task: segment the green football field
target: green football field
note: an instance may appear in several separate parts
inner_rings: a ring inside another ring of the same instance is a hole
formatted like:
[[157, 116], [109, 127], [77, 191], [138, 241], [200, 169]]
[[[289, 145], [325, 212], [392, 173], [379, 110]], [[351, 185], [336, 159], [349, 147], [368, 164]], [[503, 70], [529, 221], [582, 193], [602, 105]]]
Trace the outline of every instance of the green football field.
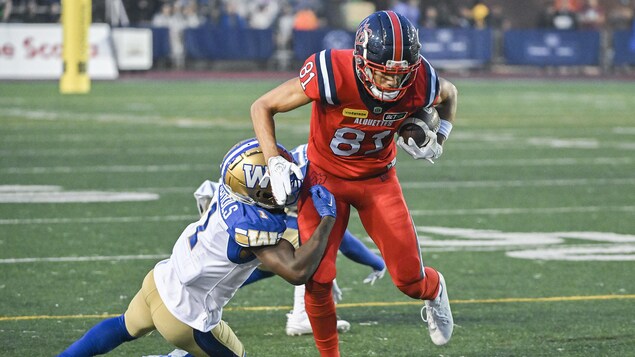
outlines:
[[[371, 270], [339, 256], [337, 280], [345, 296], [338, 306], [338, 315], [352, 323], [351, 332], [340, 336], [342, 356], [635, 356], [635, 82], [536, 80], [475, 80], [451, 78], [460, 91], [458, 118], [442, 157], [433, 165], [399, 154], [397, 170], [420, 237], [424, 262], [445, 273], [456, 326], [452, 341], [445, 347], [434, 346], [419, 315], [421, 303], [408, 298], [396, 289], [388, 276], [371, 287], [361, 282]], [[217, 179], [221, 157], [236, 141], [253, 136], [249, 116], [250, 103], [281, 80], [216, 80], [180, 81], [122, 80], [114, 82], [95, 82], [89, 95], [60, 95], [55, 82], [0, 82], [0, 356], [55, 356], [102, 318], [122, 313], [152, 265], [167, 256], [183, 228], [198, 217], [192, 193], [204, 179]], [[283, 329], [293, 298], [293, 286], [275, 277], [239, 290], [223, 315], [245, 345], [249, 356], [317, 356], [311, 336], [288, 337]], [[309, 107], [279, 116], [277, 123], [278, 138], [288, 149], [305, 142], [308, 133]], [[137, 356], [166, 353], [173, 349], [157, 333], [117, 348], [111, 356]], [[369, 246], [374, 248], [354, 212], [349, 228]]]

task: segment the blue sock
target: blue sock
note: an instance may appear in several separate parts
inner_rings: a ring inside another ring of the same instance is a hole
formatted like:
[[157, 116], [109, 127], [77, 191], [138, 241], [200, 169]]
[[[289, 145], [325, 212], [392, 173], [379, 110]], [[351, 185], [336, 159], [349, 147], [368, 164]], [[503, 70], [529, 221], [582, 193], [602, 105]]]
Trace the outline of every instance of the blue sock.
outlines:
[[99, 323], [86, 332], [83, 336], [64, 351], [57, 357], [85, 357], [98, 355], [107, 353], [121, 344], [136, 339], [130, 335], [125, 326], [124, 315], [104, 320]]
[[347, 229], [345, 233], [339, 249], [346, 257], [357, 263], [369, 266], [374, 270], [384, 270], [385, 264], [382, 258], [371, 251], [357, 238]]
[[260, 280], [270, 277], [274, 275], [274, 273], [268, 271], [264, 271], [260, 269], [255, 269], [252, 273], [248, 278], [243, 284], [241, 287], [245, 286]]

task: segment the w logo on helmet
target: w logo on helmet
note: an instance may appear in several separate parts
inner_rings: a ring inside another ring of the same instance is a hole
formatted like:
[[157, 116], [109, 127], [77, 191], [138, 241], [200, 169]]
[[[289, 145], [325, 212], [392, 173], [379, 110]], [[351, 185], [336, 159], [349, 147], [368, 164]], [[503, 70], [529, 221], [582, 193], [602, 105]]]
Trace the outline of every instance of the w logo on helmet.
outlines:
[[[277, 209], [281, 208], [274, 199], [270, 183], [270, 179], [267, 173], [267, 166], [263, 152], [255, 138], [251, 138], [240, 142], [233, 146], [225, 156], [221, 164], [221, 178], [225, 186], [233, 197], [244, 203], [257, 205], [269, 209]], [[294, 204], [298, 197], [301, 184], [301, 180], [292, 180], [295, 191], [287, 201], [286, 205]], [[288, 160], [293, 162], [293, 156], [282, 145], [278, 144], [279, 153]]]
[[266, 169], [265, 166], [260, 165], [244, 164], [243, 169], [245, 177], [245, 186], [250, 189], [256, 188], [256, 186], [263, 188], [269, 186], [269, 176], [265, 176]]

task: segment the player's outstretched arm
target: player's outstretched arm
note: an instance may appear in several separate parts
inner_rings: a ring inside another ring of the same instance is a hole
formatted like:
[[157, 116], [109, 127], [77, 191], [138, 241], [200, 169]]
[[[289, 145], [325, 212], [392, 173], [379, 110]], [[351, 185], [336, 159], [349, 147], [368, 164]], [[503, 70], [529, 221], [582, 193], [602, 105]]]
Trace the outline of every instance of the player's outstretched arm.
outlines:
[[322, 218], [319, 224], [309, 240], [296, 250], [293, 248], [292, 244], [285, 240], [281, 240], [277, 245], [251, 249], [258, 258], [262, 264], [274, 273], [280, 276], [292, 284], [299, 285], [306, 283], [316, 270], [321, 260], [325, 250], [329, 235], [335, 222], [336, 210], [335, 200], [332, 194], [322, 186], [317, 185], [310, 188], [314, 205], [318, 213]]
[[286, 112], [297, 108], [310, 102], [311, 100], [303, 91], [299, 78], [293, 78], [266, 93], [255, 101], [250, 108], [252, 122], [257, 139], [265, 157], [267, 164], [271, 182], [274, 197], [278, 204], [285, 204], [287, 196], [291, 193], [290, 175], [294, 174], [301, 179], [301, 174], [299, 168], [293, 163], [288, 162], [286, 159], [279, 155], [275, 132], [274, 115], [281, 112]]
[[262, 149], [267, 161], [271, 158], [278, 155], [275, 132], [274, 115], [278, 113], [287, 112], [309, 103], [311, 100], [304, 92], [299, 78], [297, 77], [285, 82], [264, 94], [252, 103], [250, 110], [252, 122], [255, 134]]

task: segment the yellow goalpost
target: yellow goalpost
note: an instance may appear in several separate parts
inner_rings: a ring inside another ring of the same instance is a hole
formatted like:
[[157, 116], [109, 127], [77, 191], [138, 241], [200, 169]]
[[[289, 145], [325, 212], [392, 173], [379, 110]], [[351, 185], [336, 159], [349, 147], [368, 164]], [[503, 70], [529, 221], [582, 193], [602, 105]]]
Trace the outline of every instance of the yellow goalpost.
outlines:
[[62, 94], [75, 94], [88, 93], [90, 90], [90, 79], [87, 72], [88, 68], [89, 54], [89, 30], [91, 22], [91, 0], [62, 0], [62, 17], [63, 39], [63, 48], [62, 52], [63, 60], [63, 73], [60, 79], [59, 87]]

